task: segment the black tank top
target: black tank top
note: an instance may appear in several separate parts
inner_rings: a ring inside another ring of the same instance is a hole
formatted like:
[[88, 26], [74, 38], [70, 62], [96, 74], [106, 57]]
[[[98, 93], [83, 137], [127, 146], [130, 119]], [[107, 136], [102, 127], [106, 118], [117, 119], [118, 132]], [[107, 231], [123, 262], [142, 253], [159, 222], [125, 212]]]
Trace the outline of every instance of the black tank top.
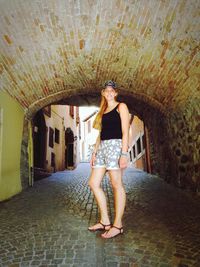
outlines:
[[116, 139], [122, 139], [122, 135], [121, 120], [119, 112], [117, 110], [118, 104], [115, 108], [105, 114], [103, 114], [102, 119], [102, 128], [100, 138], [101, 136], [101, 140]]

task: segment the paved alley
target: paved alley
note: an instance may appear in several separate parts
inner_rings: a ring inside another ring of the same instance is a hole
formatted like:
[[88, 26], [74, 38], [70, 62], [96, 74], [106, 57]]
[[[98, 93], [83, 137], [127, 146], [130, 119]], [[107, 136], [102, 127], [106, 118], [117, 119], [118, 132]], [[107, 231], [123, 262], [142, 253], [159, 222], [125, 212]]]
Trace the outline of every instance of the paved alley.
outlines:
[[[176, 188], [154, 175], [148, 174], [138, 169], [128, 168], [124, 174], [124, 183], [127, 195], [127, 202], [123, 221], [124, 227], [124, 234], [112, 239], [105, 240], [100, 237], [100, 232], [94, 233], [88, 231], [87, 227], [99, 220], [99, 213], [94, 197], [87, 184], [90, 171], [89, 163], [81, 163], [75, 170], [58, 172], [45, 179], [35, 182], [33, 186], [9, 200], [0, 204], [0, 266], [6, 267], [31, 266], [56, 266], [60, 267], [69, 266], [135, 267], [169, 267], [173, 266], [184, 267], [200, 267], [200, 202], [198, 197]], [[106, 193], [111, 221], [113, 221], [114, 214], [113, 203], [113, 196], [108, 177], [106, 175], [102, 185]]]

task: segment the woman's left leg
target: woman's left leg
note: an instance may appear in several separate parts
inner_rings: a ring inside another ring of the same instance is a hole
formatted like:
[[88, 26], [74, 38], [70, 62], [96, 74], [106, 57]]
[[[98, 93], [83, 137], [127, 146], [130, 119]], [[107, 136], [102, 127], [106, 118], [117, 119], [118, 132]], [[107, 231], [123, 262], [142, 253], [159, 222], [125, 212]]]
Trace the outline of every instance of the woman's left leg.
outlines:
[[[115, 218], [113, 224], [114, 225], [119, 228], [122, 227], [122, 217], [124, 212], [126, 201], [126, 195], [124, 187], [122, 180], [123, 169], [118, 169], [116, 170], [111, 170], [107, 171], [109, 172], [110, 179], [112, 186], [114, 194], [114, 200], [115, 214]], [[103, 234], [102, 233], [102, 237], [109, 238], [114, 236], [119, 233], [119, 230], [113, 227], [114, 228], [109, 228], [111, 229]]]

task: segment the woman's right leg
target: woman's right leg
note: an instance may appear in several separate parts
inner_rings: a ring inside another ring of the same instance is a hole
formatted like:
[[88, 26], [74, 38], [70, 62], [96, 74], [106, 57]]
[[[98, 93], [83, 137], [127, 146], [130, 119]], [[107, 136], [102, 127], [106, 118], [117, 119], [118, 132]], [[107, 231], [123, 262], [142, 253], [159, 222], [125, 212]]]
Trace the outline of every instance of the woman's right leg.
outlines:
[[[102, 167], [97, 168], [92, 168], [92, 171], [89, 179], [88, 184], [93, 192], [98, 205], [100, 210], [100, 220], [102, 223], [107, 225], [110, 224], [109, 216], [108, 215], [107, 206], [106, 197], [103, 190], [100, 185], [103, 178], [105, 174], [106, 169], [104, 167]], [[93, 226], [92, 226], [88, 228], [93, 230], [95, 230], [94, 229], [102, 227], [102, 225], [98, 223]], [[109, 229], [108, 227], [105, 229]]]

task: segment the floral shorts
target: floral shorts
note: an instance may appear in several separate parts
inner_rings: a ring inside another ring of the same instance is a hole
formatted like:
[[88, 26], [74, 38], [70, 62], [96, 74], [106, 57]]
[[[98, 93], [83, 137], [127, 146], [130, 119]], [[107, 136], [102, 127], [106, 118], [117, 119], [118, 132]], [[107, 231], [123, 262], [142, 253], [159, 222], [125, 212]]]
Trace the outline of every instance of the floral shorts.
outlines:
[[119, 166], [119, 160], [121, 152], [122, 146], [122, 139], [111, 139], [107, 140], [101, 140], [96, 155], [96, 159], [94, 162], [93, 168], [103, 167], [107, 169], [108, 170], [117, 169], [121, 168]]

